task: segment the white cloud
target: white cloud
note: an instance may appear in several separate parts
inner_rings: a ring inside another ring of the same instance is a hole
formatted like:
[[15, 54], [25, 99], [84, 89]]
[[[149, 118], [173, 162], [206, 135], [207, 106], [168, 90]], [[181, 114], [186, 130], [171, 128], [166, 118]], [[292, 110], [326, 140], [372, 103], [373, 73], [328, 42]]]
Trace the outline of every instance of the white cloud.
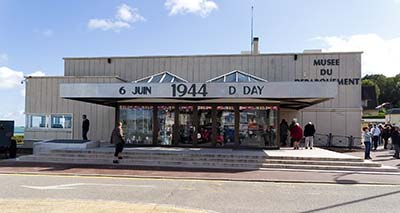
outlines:
[[23, 80], [23, 72], [13, 70], [7, 67], [3, 66], [4, 67], [0, 67], [0, 89], [9, 89], [14, 88], [20, 85], [22, 80]]
[[40, 71], [36, 71], [27, 75], [28, 76], [35, 76], [36, 77], [41, 76], [45, 76], [46, 74], [44, 72]]
[[[25, 92], [23, 84], [24, 77], [24, 73], [20, 71], [17, 71], [7, 67], [3, 66], [1, 67], [0, 68], [0, 92], [1, 90], [10, 89], [21, 89], [21, 93], [24, 97]], [[25, 75], [28, 76], [45, 76], [45, 73], [41, 71], [35, 71], [35, 72]]]
[[132, 8], [125, 4], [123, 4], [119, 6], [117, 11], [116, 18], [122, 21], [133, 23], [139, 21], [144, 21], [145, 19], [139, 13], [137, 8]]
[[129, 24], [125, 22], [115, 21], [107, 19], [90, 19], [88, 25], [89, 29], [100, 29], [104, 31], [111, 30], [118, 31], [123, 28], [130, 28], [130, 24]]
[[179, 14], [184, 14], [191, 13], [205, 17], [209, 15], [212, 11], [218, 9], [218, 8], [217, 4], [213, 1], [209, 0], [167, 0], [164, 5], [170, 11], [169, 14], [171, 16]]
[[54, 35], [54, 31], [50, 29], [44, 29], [42, 30], [36, 29], [33, 31], [37, 34], [41, 35], [45, 37], [52, 37]]
[[16, 107], [15, 111], [9, 112], [0, 112], [0, 120], [14, 120], [16, 126], [20, 126], [25, 124], [25, 120], [24, 111], [25, 110], [21, 109], [21, 105], [18, 110]]
[[393, 76], [400, 73], [400, 68], [398, 64], [398, 61], [400, 57], [400, 37], [395, 38], [391, 39], [385, 39], [375, 34], [361, 34], [359, 35], [354, 35], [346, 37], [333, 36], [323, 37], [318, 37], [317, 39], [322, 41], [329, 47], [323, 50], [326, 51], [332, 52], [343, 51], [363, 51], [362, 58], [362, 74], [383, 74], [387, 76]]
[[[24, 105], [23, 98], [14, 96], [16, 95], [12, 91], [20, 92], [21, 96], [25, 96], [25, 85], [20, 83], [24, 81], [24, 73], [20, 71], [17, 71], [3, 65], [0, 69], [0, 91], [1, 97], [5, 100], [9, 101], [0, 104], [0, 119], [15, 120], [16, 125], [24, 125], [25, 121], [24, 116]], [[28, 76], [45, 76], [45, 73], [41, 71], [36, 71], [25, 75]], [[12, 107], [10, 107], [10, 103], [14, 103]]]
[[0, 65], [3, 64], [7, 64], [8, 60], [8, 55], [4, 53], [0, 53]]
[[145, 18], [139, 14], [139, 12], [137, 8], [132, 8], [125, 4], [121, 4], [123, 5], [118, 6], [117, 11], [115, 17], [115, 19], [90, 19], [88, 22], [88, 28], [93, 30], [98, 29], [105, 31], [110, 30], [114, 30], [112, 31], [118, 32], [122, 29], [126, 28], [130, 28], [133, 23], [141, 21], [145, 21]]

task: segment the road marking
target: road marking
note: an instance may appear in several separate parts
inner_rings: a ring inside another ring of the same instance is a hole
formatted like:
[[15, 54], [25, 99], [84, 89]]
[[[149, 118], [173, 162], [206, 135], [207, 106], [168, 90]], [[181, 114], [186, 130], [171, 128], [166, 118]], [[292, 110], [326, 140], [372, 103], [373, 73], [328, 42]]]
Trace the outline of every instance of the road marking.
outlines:
[[[101, 176], [97, 175], [77, 174], [49, 174], [27, 173], [0, 173], [0, 176], [17, 176], [40, 177], [65, 178], [105, 179], [135, 180], [140, 180], [163, 181], [171, 181], [194, 182], [203, 182], [226, 183], [238, 182], [241, 183], [248, 183], [271, 184], [291, 184], [297, 184], [320, 185], [342, 185], [332, 182], [308, 182], [293, 180], [286, 180], [282, 181], [278, 179], [255, 180], [242, 180], [230, 179], [226, 180], [224, 179], [220, 180], [216, 179], [193, 179], [196, 178], [202, 178], [200, 177], [193, 177], [189, 178], [179, 177], [168, 177], [154, 176], [150, 177], [132, 176], [122, 177], [124, 176]], [[400, 184], [378, 183], [358, 183], [351, 186], [374, 186], [378, 185], [388, 187], [398, 187]], [[347, 184], [342, 186], [348, 186]]]
[[153, 185], [136, 185], [116, 184], [111, 184], [91, 183], [74, 183], [72, 184], [61, 184], [57, 185], [41, 186], [37, 186], [21, 185], [21, 187], [32, 189], [43, 190], [57, 190], [74, 189], [78, 188], [80, 186], [97, 186], [116, 187], [126, 187], [145, 188], [157, 188]]

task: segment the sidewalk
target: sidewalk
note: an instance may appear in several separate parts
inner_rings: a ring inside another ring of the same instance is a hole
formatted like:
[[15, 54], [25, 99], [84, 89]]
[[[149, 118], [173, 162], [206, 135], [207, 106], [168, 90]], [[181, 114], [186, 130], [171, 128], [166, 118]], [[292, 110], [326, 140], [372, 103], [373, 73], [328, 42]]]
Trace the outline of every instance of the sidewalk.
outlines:
[[[378, 147], [377, 151], [371, 151], [371, 153], [372, 161], [375, 162], [380, 163], [385, 166], [389, 166], [396, 167], [400, 169], [400, 159], [395, 159], [392, 157], [394, 154], [394, 150], [392, 150], [386, 149], [388, 150], [383, 149], [383, 146], [379, 147]], [[351, 152], [347, 152], [344, 154], [352, 155], [357, 157], [364, 158], [364, 150], [357, 150], [355, 151]]]
[[247, 181], [274, 182], [311, 183], [368, 184], [391, 184], [400, 185], [400, 173], [374, 173], [352, 172], [319, 171], [281, 170], [273, 169], [261, 171], [261, 170], [246, 171], [230, 170], [191, 169], [144, 167], [131, 167], [119, 165], [108, 166], [100, 165], [83, 165], [61, 164], [16, 162], [12, 160], [2, 160], [0, 163], [0, 174], [23, 174], [46, 175], [69, 175], [74, 176], [78, 175], [87, 176], [101, 176], [114, 177], [137, 178], [153, 178], [211, 180]]

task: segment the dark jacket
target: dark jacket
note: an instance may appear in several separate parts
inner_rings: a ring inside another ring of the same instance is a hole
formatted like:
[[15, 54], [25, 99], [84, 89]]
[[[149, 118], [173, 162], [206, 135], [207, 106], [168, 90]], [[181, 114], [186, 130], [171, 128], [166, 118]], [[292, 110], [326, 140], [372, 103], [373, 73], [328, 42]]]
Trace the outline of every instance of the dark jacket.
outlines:
[[400, 135], [398, 131], [393, 131], [392, 134], [391, 139], [392, 137], [392, 144], [397, 145], [395, 144], [400, 145]]
[[316, 132], [315, 128], [313, 124], [307, 124], [304, 128], [304, 136], [306, 137], [310, 136], [314, 136], [315, 132]]
[[89, 129], [90, 123], [88, 119], [85, 119], [82, 124], [82, 128], [84, 131], [88, 131]]
[[113, 131], [112, 132], [111, 137], [111, 141], [109, 141], [113, 144], [121, 144], [125, 143], [123, 132], [122, 128], [118, 127], [115, 127]]
[[391, 132], [389, 128], [387, 127], [383, 129], [381, 136], [386, 139], [390, 137], [391, 137]]
[[281, 122], [280, 127], [280, 135], [286, 135], [287, 137], [288, 133], [289, 127], [287, 122]]

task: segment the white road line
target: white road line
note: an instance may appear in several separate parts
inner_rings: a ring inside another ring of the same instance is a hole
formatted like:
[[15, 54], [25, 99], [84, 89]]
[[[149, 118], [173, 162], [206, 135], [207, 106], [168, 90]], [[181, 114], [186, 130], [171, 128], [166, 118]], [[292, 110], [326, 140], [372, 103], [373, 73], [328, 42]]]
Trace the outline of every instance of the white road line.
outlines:
[[157, 188], [153, 185], [135, 185], [115, 184], [111, 184], [91, 183], [75, 183], [73, 184], [62, 184], [58, 185], [42, 186], [37, 186], [21, 185], [21, 187], [32, 189], [43, 190], [60, 190], [71, 189], [75, 189], [81, 186], [97, 186], [116, 187], [126, 187], [145, 188]]

